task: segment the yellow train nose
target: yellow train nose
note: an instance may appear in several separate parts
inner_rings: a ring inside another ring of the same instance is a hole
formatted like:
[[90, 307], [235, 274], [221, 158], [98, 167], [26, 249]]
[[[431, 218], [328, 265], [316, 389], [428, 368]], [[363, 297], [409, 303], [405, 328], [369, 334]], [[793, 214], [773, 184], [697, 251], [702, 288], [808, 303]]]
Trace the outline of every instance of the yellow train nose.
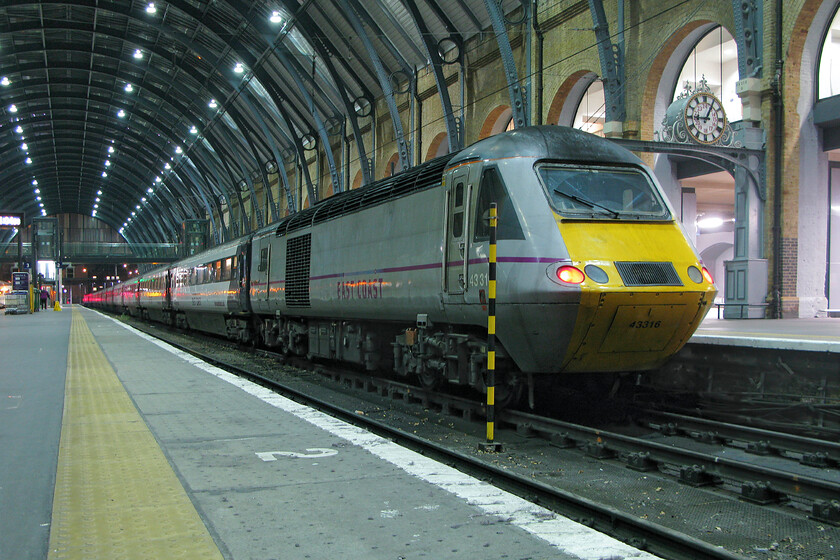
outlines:
[[627, 292], [604, 292], [582, 300], [575, 331], [576, 335], [566, 355], [563, 370], [570, 372], [615, 371], [631, 371], [651, 369], [659, 366], [685, 344], [704, 317], [714, 297], [705, 292]]

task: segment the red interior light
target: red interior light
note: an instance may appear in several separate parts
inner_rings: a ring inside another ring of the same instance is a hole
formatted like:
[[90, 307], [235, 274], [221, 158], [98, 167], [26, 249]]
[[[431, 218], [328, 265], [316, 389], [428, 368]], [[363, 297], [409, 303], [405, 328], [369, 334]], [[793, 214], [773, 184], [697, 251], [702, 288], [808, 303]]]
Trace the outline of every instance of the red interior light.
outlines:
[[563, 266], [557, 269], [557, 278], [563, 282], [573, 284], [579, 284], [583, 282], [585, 278], [584, 273], [580, 270], [572, 266]]
[[711, 274], [707, 268], [703, 266], [702, 271], [703, 278], [709, 283], [714, 285], [714, 282]]

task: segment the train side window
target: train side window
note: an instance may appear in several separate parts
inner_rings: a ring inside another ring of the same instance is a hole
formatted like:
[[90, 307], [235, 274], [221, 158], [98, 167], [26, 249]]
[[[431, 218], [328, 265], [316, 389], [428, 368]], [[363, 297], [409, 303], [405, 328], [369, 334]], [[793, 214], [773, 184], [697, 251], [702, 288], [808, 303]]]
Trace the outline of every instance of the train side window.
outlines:
[[214, 282], [218, 282], [222, 281], [222, 260], [219, 260], [215, 262], [214, 273]]
[[455, 186], [452, 220], [452, 237], [457, 239], [463, 237], [464, 213], [463, 209], [464, 201], [464, 184], [460, 182]]
[[260, 252], [260, 262], [258, 268], [258, 272], [262, 272], [266, 271], [268, 262], [268, 247], [263, 247]]
[[479, 187], [476, 204], [474, 235], [474, 241], [484, 241], [489, 240], [490, 231], [489, 218], [490, 203], [496, 202], [498, 212], [497, 239], [516, 240], [525, 240], [519, 221], [497, 167], [491, 167], [484, 170]]
[[231, 259], [230, 272], [230, 276], [232, 280], [237, 280], [239, 275], [238, 264], [238, 260], [236, 256]]

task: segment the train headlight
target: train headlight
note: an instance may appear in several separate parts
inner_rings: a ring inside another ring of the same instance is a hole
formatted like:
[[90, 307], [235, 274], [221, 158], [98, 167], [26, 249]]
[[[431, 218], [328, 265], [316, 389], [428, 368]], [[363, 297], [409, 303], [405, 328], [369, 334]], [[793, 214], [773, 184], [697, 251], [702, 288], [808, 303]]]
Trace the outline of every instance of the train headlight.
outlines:
[[585, 266], [584, 271], [587, 276], [596, 283], [603, 284], [609, 282], [609, 277], [606, 271], [599, 267], [595, 265], [590, 264]]
[[702, 269], [699, 269], [695, 266], [689, 266], [687, 272], [688, 275], [691, 280], [699, 284], [703, 282], [704, 280], [710, 284], [714, 284], [712, 276], [708, 269], [706, 267], [702, 267]]
[[583, 272], [575, 267], [566, 265], [568, 266], [562, 266], [556, 270], [557, 278], [564, 283], [575, 284], [580, 284], [585, 280], [585, 276]]
[[702, 283], [703, 279], [703, 275], [699, 269], [695, 266], [688, 266], [687, 274], [692, 281], [696, 283]]

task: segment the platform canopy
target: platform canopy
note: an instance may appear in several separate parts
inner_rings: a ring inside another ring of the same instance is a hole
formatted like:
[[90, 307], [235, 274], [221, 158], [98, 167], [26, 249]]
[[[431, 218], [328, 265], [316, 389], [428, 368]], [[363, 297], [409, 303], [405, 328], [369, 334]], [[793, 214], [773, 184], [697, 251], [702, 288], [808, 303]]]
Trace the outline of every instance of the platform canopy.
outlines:
[[[369, 161], [372, 147], [362, 139], [363, 127], [371, 126], [370, 111], [375, 100], [393, 103], [395, 92], [403, 94], [418, 70], [460, 56], [463, 43], [479, 32], [492, 32], [498, 15], [523, 9], [518, 0], [280, 0], [247, 2], [236, 0], [97, 0], [22, 2], [3, 2], [0, 17], [0, 210], [24, 212], [27, 218], [68, 213], [95, 215], [134, 242], [164, 242], [173, 240], [185, 219], [208, 218], [252, 191], [255, 183], [269, 184], [268, 175], [315, 146], [333, 144], [343, 135], [351, 140], [354, 161]], [[341, 168], [329, 162], [336, 192], [348, 184]], [[266, 224], [278, 218], [278, 200], [258, 220]], [[281, 175], [281, 195], [295, 211], [289, 185], [284, 189]], [[233, 228], [221, 237], [242, 233]]]

